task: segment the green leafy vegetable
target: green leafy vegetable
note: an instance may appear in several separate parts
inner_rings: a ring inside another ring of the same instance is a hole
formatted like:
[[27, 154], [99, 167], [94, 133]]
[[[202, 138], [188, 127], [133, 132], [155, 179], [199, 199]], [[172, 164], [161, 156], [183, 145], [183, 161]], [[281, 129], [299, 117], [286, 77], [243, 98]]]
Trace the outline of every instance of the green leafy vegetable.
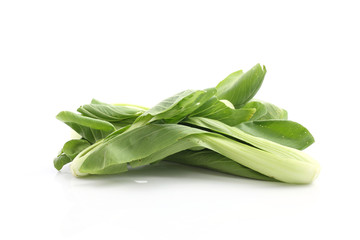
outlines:
[[164, 100], [150, 109], [145, 107], [128, 104], [109, 104], [93, 99], [90, 104], [86, 104], [77, 109], [80, 114], [69, 112], [60, 112], [57, 118], [68, 125], [81, 135], [82, 139], [71, 140], [66, 143], [58, 156], [54, 161], [55, 168], [59, 170], [66, 164], [71, 162], [71, 171], [76, 176], [85, 176], [91, 174], [115, 174], [127, 171], [131, 168], [152, 164], [164, 160], [213, 170], [234, 175], [261, 180], [303, 184], [310, 183], [318, 176], [320, 167], [318, 163], [305, 153], [300, 151], [311, 145], [315, 140], [307, 129], [298, 123], [287, 120], [287, 111], [267, 102], [252, 99], [262, 84], [266, 71], [265, 67], [258, 64], [247, 72], [239, 71], [232, 73], [215, 87], [202, 90], [186, 90]]
[[238, 129], [227, 125], [215, 120], [198, 118], [192, 118], [189, 122], [196, 125], [214, 130], [232, 136], [249, 143], [254, 146], [250, 146], [219, 134], [205, 131], [195, 128], [174, 124], [149, 124], [104, 140], [92, 146], [90, 150], [85, 150], [85, 154], [81, 153], [75, 158], [71, 167], [73, 173], [77, 176], [83, 176], [89, 174], [112, 174], [127, 171], [127, 163], [137, 162], [136, 166], [146, 165], [187, 149], [199, 146], [207, 148], [219, 153], [231, 159], [236, 162], [252, 169], [258, 172], [281, 181], [291, 183], [309, 183], [318, 175], [318, 165], [311, 158], [300, 151], [283, 146], [264, 139], [254, 137], [245, 133]]

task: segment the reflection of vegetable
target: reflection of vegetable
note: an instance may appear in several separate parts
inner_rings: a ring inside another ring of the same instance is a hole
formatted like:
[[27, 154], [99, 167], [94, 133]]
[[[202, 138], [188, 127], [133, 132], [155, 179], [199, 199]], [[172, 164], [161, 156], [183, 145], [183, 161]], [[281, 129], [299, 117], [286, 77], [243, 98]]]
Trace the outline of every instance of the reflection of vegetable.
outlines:
[[129, 166], [134, 167], [142, 166], [163, 160], [201, 167], [235, 175], [262, 180], [279, 181], [290, 183], [311, 183], [319, 173], [319, 166], [317, 162], [301, 151], [313, 143], [314, 139], [307, 129], [295, 122], [287, 120], [287, 112], [272, 104], [260, 101], [251, 100], [261, 86], [266, 72], [265, 68], [258, 64], [246, 73], [239, 71], [231, 74], [216, 87], [198, 91], [187, 90], [166, 99], [150, 109], [133, 105], [121, 104], [107, 104], [94, 100], [89, 104], [81, 106], [78, 110], [80, 114], [68, 112], [62, 112], [56, 117], [68, 125], [81, 135], [82, 139], [67, 142], [59, 155], [54, 161], [55, 167], [59, 170], [66, 164], [72, 161], [71, 170], [75, 176], [83, 176], [91, 174], [113, 174], [127, 171]]

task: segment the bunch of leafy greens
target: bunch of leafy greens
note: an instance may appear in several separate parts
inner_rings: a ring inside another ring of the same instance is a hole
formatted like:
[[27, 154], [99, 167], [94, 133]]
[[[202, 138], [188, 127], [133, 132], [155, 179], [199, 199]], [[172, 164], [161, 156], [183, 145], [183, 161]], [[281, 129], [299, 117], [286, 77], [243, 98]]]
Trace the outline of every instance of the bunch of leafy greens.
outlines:
[[55, 168], [59, 170], [66, 164], [71, 162], [71, 171], [76, 176], [85, 176], [91, 174], [116, 174], [128, 171], [131, 168], [147, 165], [163, 160], [205, 168], [239, 176], [263, 180], [300, 184], [311, 183], [319, 173], [319, 164], [309, 156], [301, 151], [315, 142], [312, 136], [306, 128], [295, 122], [287, 120], [287, 111], [267, 102], [252, 100], [262, 84], [267, 69], [258, 64], [247, 72], [239, 71], [232, 73], [215, 87], [203, 90], [188, 90], [181, 92], [162, 101], [150, 109], [139, 106], [127, 104], [108, 104], [95, 100], [77, 109], [78, 113], [63, 111], [58, 114], [57, 118], [69, 126], [80, 135], [81, 139], [72, 139], [65, 143], [60, 153], [54, 161]]

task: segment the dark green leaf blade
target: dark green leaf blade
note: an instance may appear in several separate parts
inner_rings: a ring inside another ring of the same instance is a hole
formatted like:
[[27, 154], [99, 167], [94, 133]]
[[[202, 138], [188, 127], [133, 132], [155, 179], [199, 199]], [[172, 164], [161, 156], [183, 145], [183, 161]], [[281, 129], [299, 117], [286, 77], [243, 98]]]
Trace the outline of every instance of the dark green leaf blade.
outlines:
[[54, 167], [58, 170], [60, 171], [64, 165], [71, 162], [79, 153], [91, 145], [87, 140], [83, 139], [72, 139], [67, 142], [64, 145], [62, 149], [60, 154], [54, 159]]
[[[200, 107], [217, 92], [215, 88], [209, 88], [211, 89], [201, 90], [191, 91], [191, 92], [182, 96], [176, 98], [176, 100], [172, 103], [168, 102], [169, 99], [165, 100], [148, 111], [149, 114], [155, 117], [156, 120], [163, 119], [168, 121], [165, 122], [172, 123], [176, 123]], [[158, 109], [162, 109], [164, 108], [166, 109], [162, 111], [158, 111]], [[165, 107], [170, 104], [168, 108]]]
[[84, 105], [77, 109], [77, 111], [81, 113], [85, 116], [98, 119], [103, 120], [110, 122], [117, 122], [125, 119], [134, 118], [142, 114], [144, 111], [136, 108], [124, 106], [117, 106], [108, 104], [104, 104], [97, 103], [93, 104], [88, 104]]
[[72, 139], [70, 140], [64, 144], [62, 151], [64, 153], [72, 160], [83, 150], [91, 145], [87, 140], [83, 139]]
[[254, 108], [257, 110], [256, 111], [252, 117], [251, 120], [264, 120], [277, 119], [281, 119], [285, 120], [289, 117], [287, 111], [273, 104], [264, 101], [256, 100], [252, 100], [245, 105], [244, 108]]
[[217, 89], [213, 88], [202, 90], [187, 90], [179, 93], [162, 101], [138, 117], [133, 124], [132, 129], [137, 127], [142, 126], [153, 121], [162, 120], [166, 123], [177, 123], [193, 112], [204, 104], [208, 100], [215, 95]]
[[243, 122], [250, 120], [254, 113], [255, 113], [256, 109], [252, 108], [233, 109], [229, 107], [223, 102], [219, 100], [215, 96], [210, 99], [204, 104], [190, 115], [190, 117], [195, 116], [200, 117], [204, 117], [220, 121], [228, 125], [232, 126], [237, 125]]
[[282, 145], [294, 148], [300, 150], [302, 150], [314, 143], [314, 139], [310, 132], [304, 127], [300, 124], [292, 121], [286, 120], [261, 120], [257, 121], [253, 121], [241, 123], [239, 126], [235, 126], [245, 132], [254, 136], [264, 138]]
[[117, 130], [126, 126], [131, 125], [132, 125], [137, 118], [128, 118], [130, 119], [126, 119], [121, 121], [115, 122], [111, 122]]
[[73, 160], [69, 158], [66, 154], [63, 153], [59, 155], [54, 159], [53, 163], [55, 168], [59, 171], [61, 170], [63, 166], [71, 162]]
[[63, 122], [69, 126], [80, 135], [85, 139], [92, 143], [96, 142], [96, 141], [105, 137], [115, 130], [115, 127], [109, 122], [84, 116], [70, 112], [66, 111], [62, 111], [55, 117], [59, 120]]
[[225, 99], [229, 101], [233, 104], [236, 109], [241, 107], [254, 97], [257, 92], [261, 86], [265, 76], [266, 70], [265, 66], [262, 67], [260, 64], [255, 65], [255, 66], [245, 73], [240, 70], [231, 74], [216, 86], [217, 92], [217, 97], [220, 99]]

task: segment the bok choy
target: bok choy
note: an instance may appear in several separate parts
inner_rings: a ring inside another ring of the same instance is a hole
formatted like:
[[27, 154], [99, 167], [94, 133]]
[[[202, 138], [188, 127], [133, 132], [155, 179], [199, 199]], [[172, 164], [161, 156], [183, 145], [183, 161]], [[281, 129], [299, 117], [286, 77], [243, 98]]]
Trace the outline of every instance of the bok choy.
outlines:
[[168, 98], [151, 108], [143, 107], [129, 104], [108, 104], [95, 100], [78, 108], [78, 113], [66, 112], [61, 112], [56, 116], [80, 135], [82, 139], [74, 139], [67, 142], [54, 162], [55, 168], [59, 170], [66, 164], [71, 163], [70, 168], [74, 176], [80, 177], [92, 174], [119, 174], [136, 167], [144, 166], [161, 161], [167, 161], [199, 167], [248, 178], [270, 181], [278, 181], [296, 184], [309, 184], [318, 176], [320, 168], [318, 162], [302, 151], [314, 142], [314, 138], [307, 129], [298, 123], [287, 120], [287, 111], [270, 103], [253, 99], [263, 82], [266, 72], [266, 68], [258, 64], [247, 72], [239, 71], [232, 73], [215, 87], [202, 90], [186, 90]]

